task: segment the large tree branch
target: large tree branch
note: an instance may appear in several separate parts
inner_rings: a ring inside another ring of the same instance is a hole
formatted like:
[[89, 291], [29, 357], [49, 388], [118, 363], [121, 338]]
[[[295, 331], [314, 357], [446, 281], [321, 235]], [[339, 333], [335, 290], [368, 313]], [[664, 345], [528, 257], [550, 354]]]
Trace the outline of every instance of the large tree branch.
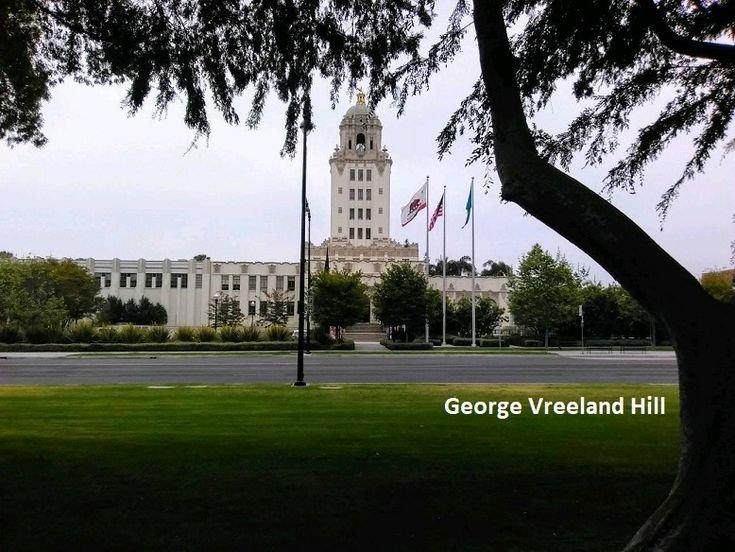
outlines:
[[475, 0], [475, 20], [483, 79], [490, 104], [494, 136], [494, 153], [502, 188], [502, 197], [517, 204], [590, 255], [650, 311], [661, 315], [668, 326], [684, 334], [691, 324], [693, 313], [704, 313], [713, 302], [694, 277], [659, 246], [636, 224], [610, 203], [567, 174], [557, 169], [539, 156], [527, 123], [516, 78], [516, 63], [509, 43], [504, 20], [502, 0]]
[[666, 22], [653, 0], [636, 0], [642, 13], [655, 35], [660, 39], [661, 43], [673, 51], [687, 56], [710, 59], [730, 64], [735, 63], [735, 46], [731, 45], [712, 42], [700, 41], [687, 38], [676, 33]]

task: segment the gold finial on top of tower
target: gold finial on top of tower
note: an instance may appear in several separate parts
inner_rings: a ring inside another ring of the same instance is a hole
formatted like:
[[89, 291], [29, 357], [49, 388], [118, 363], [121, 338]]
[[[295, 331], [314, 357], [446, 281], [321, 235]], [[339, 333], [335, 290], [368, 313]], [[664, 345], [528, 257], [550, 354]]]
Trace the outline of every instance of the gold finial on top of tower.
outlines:
[[365, 94], [361, 89], [357, 89], [357, 104], [360, 105], [366, 105], [366, 99]]

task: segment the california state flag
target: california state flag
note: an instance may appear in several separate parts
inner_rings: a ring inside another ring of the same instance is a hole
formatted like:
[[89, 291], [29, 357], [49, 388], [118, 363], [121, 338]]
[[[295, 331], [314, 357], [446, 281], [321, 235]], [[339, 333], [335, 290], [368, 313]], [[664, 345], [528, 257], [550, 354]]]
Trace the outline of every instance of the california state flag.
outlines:
[[413, 196], [410, 201], [406, 205], [402, 207], [401, 214], [401, 223], [403, 227], [413, 220], [418, 213], [423, 209], [427, 207], [427, 189], [428, 183], [425, 183]]

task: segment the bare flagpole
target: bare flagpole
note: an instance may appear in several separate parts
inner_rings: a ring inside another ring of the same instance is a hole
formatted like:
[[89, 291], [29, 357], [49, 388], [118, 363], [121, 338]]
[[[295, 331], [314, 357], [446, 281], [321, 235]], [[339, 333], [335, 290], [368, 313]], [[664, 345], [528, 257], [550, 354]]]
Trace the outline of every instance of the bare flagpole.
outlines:
[[443, 274], [442, 305], [442, 345], [446, 345], [446, 264], [447, 260], [446, 253], [446, 219], [447, 215], [446, 198], [446, 186], [445, 184], [442, 199], [443, 235], [443, 252], [442, 256]]
[[472, 313], [472, 339], [471, 346], [476, 347], [476, 319], [475, 310], [476, 306], [475, 293], [475, 220], [474, 213], [475, 215], [474, 194], [474, 177], [472, 177], [471, 184], [471, 191], [472, 203], [471, 207], [472, 241], [471, 257], [472, 269], [472, 279], [471, 283], [472, 287], [471, 293]]
[[[429, 177], [427, 174], [426, 185], [426, 245], [425, 264], [427, 279], [429, 278], [429, 212], [430, 208], [429, 197]], [[429, 340], [429, 332], [428, 309], [425, 315], [425, 340], [428, 344]]]

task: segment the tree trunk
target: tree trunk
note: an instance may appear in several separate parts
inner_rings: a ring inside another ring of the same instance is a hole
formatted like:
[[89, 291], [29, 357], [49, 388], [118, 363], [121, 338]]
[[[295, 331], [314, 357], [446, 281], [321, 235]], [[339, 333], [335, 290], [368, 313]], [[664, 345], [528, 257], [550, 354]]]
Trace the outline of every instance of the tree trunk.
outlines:
[[579, 247], [599, 263], [650, 312], [658, 314], [669, 331], [676, 351], [679, 371], [681, 446], [678, 474], [669, 496], [632, 539], [626, 550], [694, 551], [735, 549], [735, 308], [716, 301], [706, 293], [696, 279], [661, 248], [637, 225], [608, 202], [576, 180], [540, 158], [529, 130], [515, 76], [515, 61], [508, 41], [501, 0], [475, 0], [474, 21], [477, 33], [482, 74], [492, 116], [495, 160], [501, 183], [503, 199], [514, 202]]

